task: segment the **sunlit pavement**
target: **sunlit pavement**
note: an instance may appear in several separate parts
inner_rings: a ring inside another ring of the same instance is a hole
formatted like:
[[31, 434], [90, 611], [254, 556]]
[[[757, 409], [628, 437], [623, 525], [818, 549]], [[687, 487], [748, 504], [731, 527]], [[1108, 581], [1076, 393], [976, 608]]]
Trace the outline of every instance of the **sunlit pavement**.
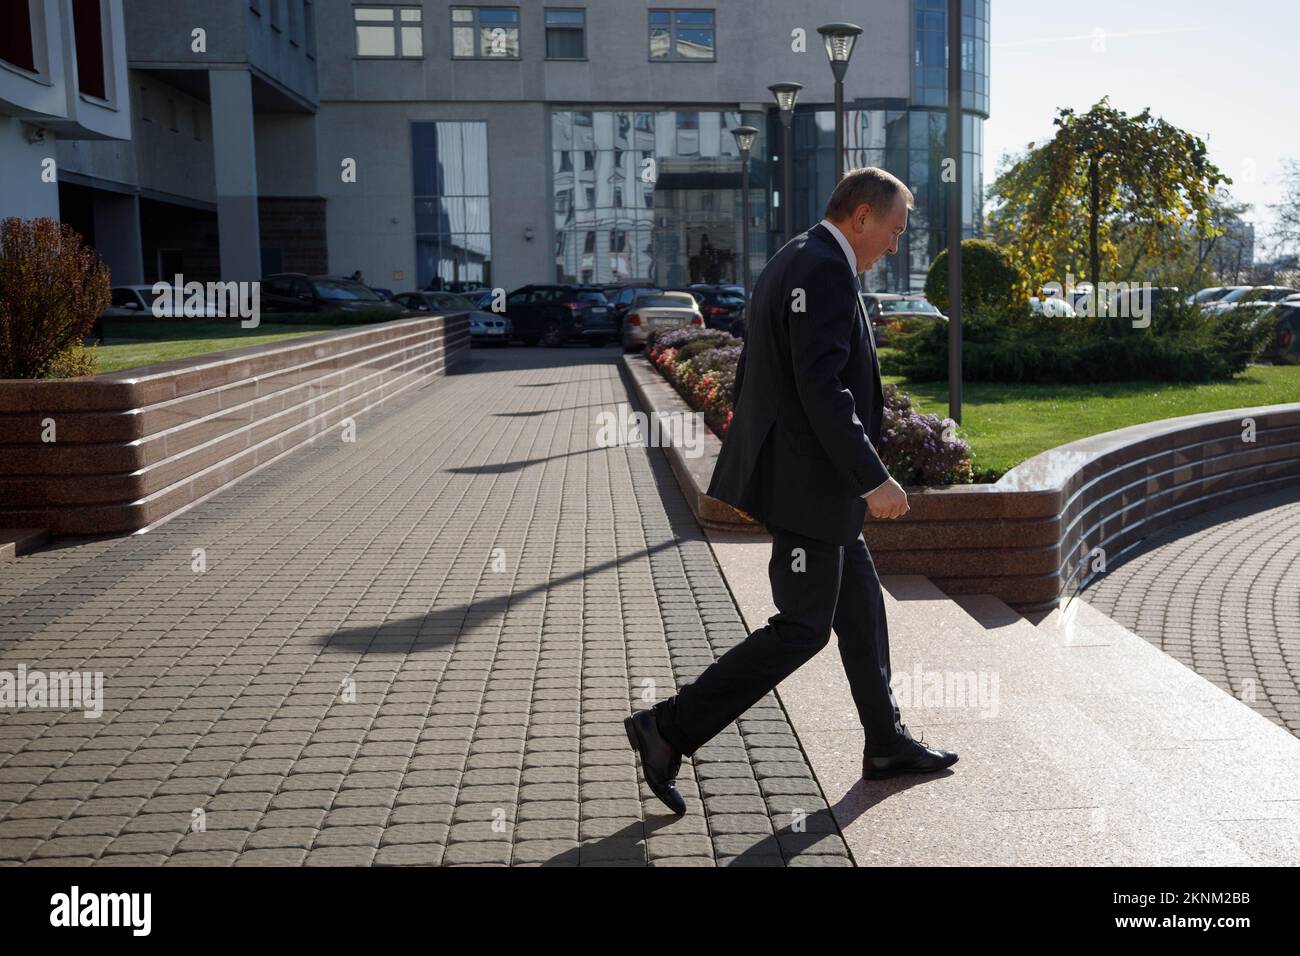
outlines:
[[612, 348], [474, 350], [469, 367], [359, 420], [355, 444], [330, 435], [145, 535], [50, 547], [0, 568], [0, 670], [102, 672], [105, 704], [97, 720], [65, 707], [0, 711], [0, 862], [14, 864], [660, 864], [847, 865], [851, 860], [785, 715], [772, 694], [683, 766], [679, 782], [690, 812], [674, 819], [642, 783], [621, 722], [630, 710], [669, 694], [747, 632], [714, 559], [658, 449], [597, 446], [597, 415], [629, 400]]

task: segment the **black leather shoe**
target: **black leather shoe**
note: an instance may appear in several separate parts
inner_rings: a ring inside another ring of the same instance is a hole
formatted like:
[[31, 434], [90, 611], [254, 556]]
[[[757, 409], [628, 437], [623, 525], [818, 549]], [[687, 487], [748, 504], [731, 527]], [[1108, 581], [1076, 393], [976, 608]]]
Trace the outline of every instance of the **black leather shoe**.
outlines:
[[679, 817], [686, 812], [686, 803], [674, 784], [681, 763], [681, 755], [659, 732], [653, 709], [644, 709], [625, 719], [624, 724], [632, 749], [637, 752], [646, 781], [653, 793]]
[[947, 768], [958, 760], [958, 753], [930, 748], [915, 739], [904, 724], [903, 729], [903, 741], [899, 749], [889, 754], [872, 756], [863, 754], [863, 777], [869, 779], [882, 779], [906, 772], [919, 773], [933, 772]]

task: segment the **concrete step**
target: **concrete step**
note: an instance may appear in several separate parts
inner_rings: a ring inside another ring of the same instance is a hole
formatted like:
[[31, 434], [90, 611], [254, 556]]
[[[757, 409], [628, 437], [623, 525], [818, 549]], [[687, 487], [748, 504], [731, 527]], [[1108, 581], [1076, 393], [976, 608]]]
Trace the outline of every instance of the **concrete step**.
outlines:
[[[885, 585], [894, 685], [904, 723], [929, 745], [959, 752], [960, 760], [948, 772], [871, 781], [861, 779], [862, 733], [835, 642], [779, 686], [778, 693], [858, 864], [1045, 865], [1293, 865], [1300, 862], [1300, 740], [1080, 600], [1033, 623], [993, 596], [948, 597], [924, 576], [886, 576]], [[770, 543], [710, 533], [716, 556], [752, 630], [773, 613], [765, 575]]]
[[49, 538], [48, 532], [44, 529], [8, 529], [0, 528], [0, 562], [10, 561], [41, 546], [47, 542]]

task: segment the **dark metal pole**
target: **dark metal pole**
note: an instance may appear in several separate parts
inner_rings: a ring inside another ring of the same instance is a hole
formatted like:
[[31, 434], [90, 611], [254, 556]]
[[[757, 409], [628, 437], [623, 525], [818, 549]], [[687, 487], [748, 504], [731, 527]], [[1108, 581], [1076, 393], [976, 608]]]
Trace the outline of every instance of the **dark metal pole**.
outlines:
[[792, 115], [786, 116], [783, 111], [782, 117], [784, 128], [783, 157], [784, 167], [783, 199], [784, 213], [784, 242], [788, 243], [792, 237], [792, 167], [793, 163], [792, 148]]
[[742, 152], [742, 234], [741, 238], [742, 256], [741, 268], [742, 284], [744, 292], [744, 302], [749, 303], [749, 225], [750, 213], [749, 190], [749, 166], [750, 154], [747, 150]]
[[962, 201], [965, 184], [963, 176], [961, 53], [961, 0], [948, 0], [948, 99], [946, 145], [947, 158], [953, 160], [956, 178], [949, 185], [947, 208], [948, 287], [949, 291], [949, 356], [948, 371], [949, 393], [949, 417], [960, 425], [962, 410], [962, 336], [961, 332], [962, 266], [961, 246], [962, 228]]
[[835, 141], [835, 161], [834, 168], [835, 172], [833, 188], [843, 178], [844, 168], [844, 116], [842, 70], [837, 70], [834, 87], [835, 113], [834, 137]]

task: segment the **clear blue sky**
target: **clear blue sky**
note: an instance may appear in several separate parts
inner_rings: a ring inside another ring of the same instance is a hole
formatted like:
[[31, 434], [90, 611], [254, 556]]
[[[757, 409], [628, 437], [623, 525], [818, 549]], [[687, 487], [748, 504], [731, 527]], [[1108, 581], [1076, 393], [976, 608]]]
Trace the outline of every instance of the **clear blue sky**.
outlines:
[[[1235, 181], [1228, 189], [1237, 200], [1254, 204], [1245, 217], [1257, 225], [1257, 257], [1264, 256], [1273, 214], [1266, 206], [1281, 199], [1281, 159], [1300, 159], [1300, 6], [1297, 0], [1240, 0], [1234, 3], [1203, 0], [1091, 0], [1087, 3], [1034, 0], [991, 0], [990, 118], [985, 125], [985, 183], [991, 183], [1002, 154], [1051, 137], [1057, 107], [1068, 106], [1081, 113], [1107, 93], [1112, 105], [1132, 115], [1149, 106], [1153, 114], [1205, 138], [1212, 161]], [[1094, 30], [1104, 33], [1104, 49], [1094, 50]]]

